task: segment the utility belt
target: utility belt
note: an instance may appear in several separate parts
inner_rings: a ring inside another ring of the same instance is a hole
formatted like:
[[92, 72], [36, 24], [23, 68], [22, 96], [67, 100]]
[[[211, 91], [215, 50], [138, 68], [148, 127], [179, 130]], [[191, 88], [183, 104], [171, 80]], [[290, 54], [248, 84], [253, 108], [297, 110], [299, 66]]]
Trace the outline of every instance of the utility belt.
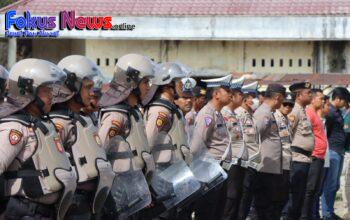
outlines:
[[291, 146], [291, 151], [297, 153], [301, 154], [307, 157], [309, 157], [313, 154], [312, 153], [311, 151], [307, 151], [299, 147], [293, 146]]
[[38, 203], [34, 202], [23, 197], [10, 197], [5, 212], [5, 219], [22, 219], [22, 217], [40, 215], [44, 217], [51, 217], [54, 215], [55, 209], [54, 205], [50, 205]]

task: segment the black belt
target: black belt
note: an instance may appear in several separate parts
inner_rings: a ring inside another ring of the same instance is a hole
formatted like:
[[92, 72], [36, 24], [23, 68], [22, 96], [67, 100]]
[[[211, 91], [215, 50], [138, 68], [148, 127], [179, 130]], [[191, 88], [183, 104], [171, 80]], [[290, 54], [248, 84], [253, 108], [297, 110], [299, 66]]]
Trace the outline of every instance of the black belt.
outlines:
[[291, 146], [292, 153], [293, 152], [294, 152], [302, 154], [308, 157], [309, 157], [313, 154], [312, 153], [311, 151], [307, 151], [298, 147], [294, 146]]

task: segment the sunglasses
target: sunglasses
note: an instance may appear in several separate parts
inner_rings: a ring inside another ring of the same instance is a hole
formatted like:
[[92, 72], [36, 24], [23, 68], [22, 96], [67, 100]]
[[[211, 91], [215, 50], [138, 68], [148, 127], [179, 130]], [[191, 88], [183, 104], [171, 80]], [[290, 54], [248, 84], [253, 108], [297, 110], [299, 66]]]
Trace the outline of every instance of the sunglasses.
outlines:
[[284, 108], [285, 107], [289, 107], [293, 108], [294, 106], [294, 104], [290, 103], [283, 103]]

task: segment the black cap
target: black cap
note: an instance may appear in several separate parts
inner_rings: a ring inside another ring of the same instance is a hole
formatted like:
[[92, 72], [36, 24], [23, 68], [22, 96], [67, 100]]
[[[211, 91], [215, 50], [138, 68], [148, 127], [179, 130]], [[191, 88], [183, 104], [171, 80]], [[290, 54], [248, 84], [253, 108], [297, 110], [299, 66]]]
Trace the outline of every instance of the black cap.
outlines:
[[311, 83], [307, 82], [298, 82], [300, 83], [295, 83], [290, 86], [289, 89], [292, 93], [293, 92], [303, 89], [311, 89]]
[[206, 95], [206, 91], [205, 88], [198, 86], [196, 86], [192, 91], [194, 97], [204, 96]]
[[294, 101], [290, 93], [287, 93], [286, 97], [283, 102], [284, 103], [289, 103], [294, 104]]
[[279, 93], [283, 95], [287, 94], [286, 93], [286, 89], [283, 85], [279, 84], [269, 84], [266, 90], [265, 95], [266, 97], [270, 97], [272, 93]]

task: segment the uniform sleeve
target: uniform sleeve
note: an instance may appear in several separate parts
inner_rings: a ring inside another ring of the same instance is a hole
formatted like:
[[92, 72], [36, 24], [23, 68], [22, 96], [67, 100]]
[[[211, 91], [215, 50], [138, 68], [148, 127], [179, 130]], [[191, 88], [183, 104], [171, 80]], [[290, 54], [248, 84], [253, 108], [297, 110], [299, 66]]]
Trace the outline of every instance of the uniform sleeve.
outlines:
[[69, 128], [68, 128], [70, 121], [59, 118], [53, 118], [52, 120], [58, 133], [62, 143], [65, 147], [68, 140], [69, 132]]
[[195, 154], [200, 152], [204, 148], [202, 147], [207, 147], [206, 145], [207, 141], [214, 130], [215, 124], [214, 120], [212, 115], [198, 115], [195, 121], [195, 125], [192, 138], [191, 146], [190, 148], [191, 152]]
[[101, 120], [101, 124], [99, 129], [98, 134], [101, 140], [102, 147], [108, 151], [108, 141], [115, 136], [120, 135], [124, 136], [127, 128], [128, 118], [125, 114], [118, 112], [114, 112], [110, 113], [105, 113], [102, 118]]
[[156, 143], [159, 136], [158, 136], [161, 131], [162, 133], [162, 131], [167, 133], [170, 129], [171, 128], [172, 118], [171, 114], [169, 110], [165, 108], [151, 107], [148, 111], [147, 113], [145, 129], [146, 129], [146, 135], [150, 146], [154, 146]]
[[300, 117], [297, 111], [298, 110], [293, 109], [291, 113], [288, 116], [289, 121], [291, 130], [293, 131], [294, 134], [295, 132], [295, 130], [297, 126], [299, 121], [299, 117]]
[[264, 133], [268, 127], [271, 120], [271, 114], [262, 113], [256, 112], [258, 113], [254, 114], [253, 119], [255, 123], [257, 130], [258, 133], [260, 134], [264, 134]]
[[0, 149], [0, 174], [1, 174], [6, 171], [13, 161], [23, 148], [25, 144], [23, 132], [24, 128], [22, 125], [13, 125], [13, 123], [3, 123], [0, 127], [0, 138], [1, 142]]
[[305, 111], [307, 117], [311, 124], [312, 128], [316, 127], [315, 115], [311, 112], [312, 110], [311, 111], [308, 107]]

